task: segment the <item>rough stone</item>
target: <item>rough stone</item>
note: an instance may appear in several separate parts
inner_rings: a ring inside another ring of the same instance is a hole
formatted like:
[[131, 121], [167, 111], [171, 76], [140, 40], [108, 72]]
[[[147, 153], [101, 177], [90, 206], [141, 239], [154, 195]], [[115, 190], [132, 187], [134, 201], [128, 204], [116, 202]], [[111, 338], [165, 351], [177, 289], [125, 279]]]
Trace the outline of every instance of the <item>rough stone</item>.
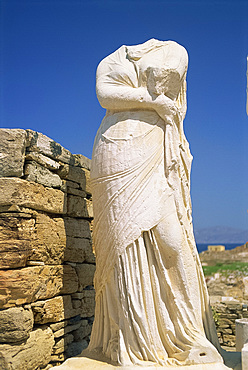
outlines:
[[57, 189], [47, 188], [42, 185], [24, 180], [16, 178], [0, 178], [0, 206], [10, 205], [14, 204], [15, 205], [31, 208], [32, 209], [44, 211], [50, 213], [60, 214], [64, 214], [67, 209], [66, 198], [63, 192]]
[[56, 361], [60, 362], [63, 362], [66, 358], [65, 354], [63, 353], [59, 353], [61, 354], [52, 354], [51, 358], [51, 362], [58, 362]]
[[53, 171], [57, 170], [60, 168], [60, 164], [52, 159], [40, 153], [34, 152], [30, 152], [32, 153], [27, 153], [26, 158], [27, 161], [34, 161], [43, 166]]
[[67, 212], [69, 216], [73, 217], [92, 218], [93, 218], [93, 212], [92, 201], [81, 197], [80, 196], [68, 195], [68, 199], [67, 204], [68, 205]]
[[85, 190], [87, 193], [91, 195], [92, 194], [90, 180], [90, 171], [86, 169], [84, 169], [85, 177], [86, 181]]
[[76, 189], [79, 189], [79, 184], [75, 182], [68, 180], [62, 180], [62, 184], [61, 189], [62, 190], [66, 192], [67, 192], [68, 187]]
[[60, 188], [62, 184], [62, 180], [60, 178], [57, 174], [53, 173], [48, 169], [37, 163], [33, 161], [28, 163], [25, 166], [24, 172], [25, 178], [26, 180], [35, 182], [43, 185], [49, 187], [56, 188]]
[[80, 196], [78, 197], [85, 198], [86, 196], [86, 192], [83, 190], [77, 189], [73, 187], [68, 186], [67, 189], [67, 193], [73, 195]]
[[75, 162], [75, 160], [71, 153], [66, 149], [64, 148], [59, 144], [52, 140], [52, 139], [41, 133], [36, 132], [31, 130], [26, 130], [27, 134], [27, 144], [28, 148], [27, 148], [29, 152], [37, 152], [47, 156], [55, 160], [60, 161], [64, 163], [71, 164], [73, 165]]
[[80, 308], [81, 306], [81, 301], [79, 300], [72, 300], [72, 305], [74, 309]]
[[55, 324], [50, 324], [50, 327], [53, 331], [54, 332], [59, 330], [64, 327], [68, 325], [68, 320], [64, 320], [64, 321], [53, 323]]
[[26, 134], [25, 130], [17, 129], [0, 129], [0, 177], [21, 177], [23, 173], [23, 168], [25, 156]]
[[81, 301], [81, 317], [83, 318], [87, 317], [87, 318], [92, 316], [94, 315], [95, 307], [95, 291], [93, 290], [85, 290], [82, 292]]
[[61, 329], [67, 325], [67, 321], [63, 321], [61, 321], [75, 316], [79, 314], [81, 310], [76, 310], [73, 308], [70, 295], [66, 295], [64, 296], [60, 296], [56, 297], [43, 301], [39, 301], [31, 304], [34, 315], [34, 319], [36, 324], [55, 323], [51, 325], [52, 331], [57, 331]]
[[86, 262], [91, 263], [95, 263], [95, 257], [92, 251], [92, 246], [91, 241], [90, 239], [82, 238], [76, 238], [70, 237], [68, 236], [66, 241], [68, 242], [64, 251], [64, 261], [79, 262], [79, 263]]
[[32, 253], [32, 248], [30, 242], [25, 240], [7, 240], [5, 241], [0, 241], [0, 269], [9, 269], [21, 267], [25, 267], [28, 259]]
[[79, 166], [86, 169], [90, 170], [91, 166], [91, 159], [88, 158], [80, 154], [74, 154], [73, 156], [75, 160], [75, 166]]
[[79, 167], [72, 166], [67, 164], [63, 164], [57, 172], [61, 179], [70, 180], [75, 182], [79, 184], [83, 191], [86, 187], [86, 180], [85, 171]]
[[77, 342], [82, 340], [83, 339], [91, 333], [92, 326], [88, 324], [86, 325], [82, 325], [76, 330], [72, 332], [73, 336], [74, 336], [74, 340]]
[[60, 264], [63, 262], [63, 258], [65, 251], [67, 243], [65, 226], [63, 218], [57, 217], [51, 217], [48, 215], [39, 213], [36, 217], [36, 221], [35, 225], [33, 243], [32, 241], [33, 249], [32, 260], [42, 261], [48, 264]]
[[0, 343], [8, 343], [18, 342], [27, 339], [33, 327], [33, 321], [34, 323], [33, 315], [31, 310], [26, 310], [21, 307], [15, 307], [0, 311]]
[[53, 353], [57, 353], [57, 350], [62, 348], [64, 353], [64, 348], [69, 344], [73, 342], [74, 338], [72, 334], [68, 334], [63, 337], [63, 338], [56, 341], [55, 344], [53, 348]]
[[77, 219], [69, 217], [65, 217], [64, 219], [65, 225], [66, 235], [70, 237], [79, 238], [86, 238], [91, 239], [91, 237], [90, 226], [89, 221], [82, 219]]
[[0, 271], [0, 308], [7, 308], [16, 305], [33, 302], [38, 300], [51, 298], [59, 294], [70, 294], [76, 292], [78, 289], [78, 278], [74, 268], [68, 265], [63, 266], [40, 266], [28, 267], [18, 270], [4, 270]]
[[67, 358], [68, 357], [73, 357], [79, 355], [82, 351], [88, 347], [88, 342], [85, 340], [83, 340], [79, 342], [74, 342], [68, 345], [68, 346], [65, 352]]
[[61, 337], [71, 332], [76, 330], [81, 326], [81, 322], [79, 322], [73, 325], [69, 325], [55, 332], [54, 333], [54, 337], [57, 338]]
[[4, 370], [32, 370], [36, 369], [40, 367], [44, 367], [50, 362], [51, 358], [52, 348], [54, 344], [54, 339], [52, 330], [49, 328], [40, 328], [35, 330], [30, 333], [30, 337], [26, 341], [21, 343], [17, 345], [13, 345], [5, 344], [0, 345], [0, 368]]
[[16, 217], [16, 214], [0, 214], [0, 239], [1, 241], [12, 240], [27, 240], [25, 241], [32, 239], [32, 237], [34, 230], [35, 220], [29, 218], [27, 219], [24, 214], [24, 217]]
[[79, 291], [82, 291], [86, 286], [93, 285], [93, 281], [95, 270], [95, 265], [91, 264], [78, 264], [76, 268], [76, 270], [79, 280]]

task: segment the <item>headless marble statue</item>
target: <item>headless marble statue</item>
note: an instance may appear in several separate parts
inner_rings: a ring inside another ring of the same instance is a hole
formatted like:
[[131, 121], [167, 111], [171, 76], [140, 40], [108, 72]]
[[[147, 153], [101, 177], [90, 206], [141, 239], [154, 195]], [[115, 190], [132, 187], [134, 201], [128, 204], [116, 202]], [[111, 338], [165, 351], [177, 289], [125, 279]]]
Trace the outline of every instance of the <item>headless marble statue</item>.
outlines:
[[96, 303], [95, 320], [88, 350], [100, 351], [115, 364], [122, 365], [155, 363], [170, 366], [217, 362], [222, 362], [214, 323], [212, 318], [207, 291], [193, 235], [191, 215], [190, 188], [190, 169], [192, 157], [183, 130], [183, 121], [186, 111], [186, 75], [188, 60], [187, 51], [176, 42], [168, 41], [164, 42], [153, 39], [141, 45], [133, 46], [123, 46], [103, 60], [98, 66], [96, 87], [99, 103], [108, 110], [95, 138], [92, 161], [91, 177], [95, 223], [94, 240], [96, 255], [96, 273], [95, 277]]
[[145, 366], [172, 367], [209, 364], [205, 369], [226, 369], [223, 360], [210, 307], [208, 294], [194, 239], [191, 215], [190, 186], [190, 170], [192, 158], [183, 129], [183, 122], [186, 112], [186, 76], [188, 57], [186, 50], [176, 42], [151, 39], [143, 44], [135, 46], [123, 46], [103, 60], [98, 66], [96, 87], [99, 102], [107, 111], [95, 138], [92, 160], [91, 177], [94, 217], [94, 243], [96, 255], [96, 269], [95, 280], [96, 300], [95, 319], [87, 353], [103, 355], [108, 363], [119, 366]]

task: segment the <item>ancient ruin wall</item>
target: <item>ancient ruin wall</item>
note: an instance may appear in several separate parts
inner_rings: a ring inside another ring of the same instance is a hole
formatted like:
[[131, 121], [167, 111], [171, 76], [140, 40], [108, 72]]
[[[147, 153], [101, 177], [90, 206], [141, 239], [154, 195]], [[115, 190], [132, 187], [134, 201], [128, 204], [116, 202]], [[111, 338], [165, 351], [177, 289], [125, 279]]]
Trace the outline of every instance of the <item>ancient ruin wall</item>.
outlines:
[[88, 344], [94, 312], [94, 301], [93, 278], [95, 267], [95, 258], [92, 252], [91, 235], [92, 207], [89, 183], [90, 160], [82, 155], [74, 155], [46, 136], [31, 130], [12, 129], [0, 129], [0, 369], [20, 369], [24, 370], [47, 369], [69, 357], [79, 354]]

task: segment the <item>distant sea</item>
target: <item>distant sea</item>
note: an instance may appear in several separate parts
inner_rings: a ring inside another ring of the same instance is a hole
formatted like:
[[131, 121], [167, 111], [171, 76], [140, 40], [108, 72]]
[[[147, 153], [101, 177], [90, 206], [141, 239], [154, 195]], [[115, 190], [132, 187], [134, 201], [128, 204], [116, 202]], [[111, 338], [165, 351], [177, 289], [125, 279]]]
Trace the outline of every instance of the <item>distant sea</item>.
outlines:
[[197, 243], [198, 254], [199, 253], [200, 253], [207, 250], [208, 249], [208, 245], [224, 245], [226, 250], [230, 250], [236, 248], [238, 246], [240, 246], [244, 244], [245, 243], [227, 243], [229, 244], [225, 243]]

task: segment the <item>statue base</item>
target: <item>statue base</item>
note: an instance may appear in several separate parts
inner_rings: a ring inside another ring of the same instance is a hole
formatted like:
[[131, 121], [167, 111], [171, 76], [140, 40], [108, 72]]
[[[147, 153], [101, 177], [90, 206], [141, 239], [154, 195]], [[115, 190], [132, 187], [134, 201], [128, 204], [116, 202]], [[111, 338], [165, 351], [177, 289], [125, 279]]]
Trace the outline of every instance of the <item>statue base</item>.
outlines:
[[56, 366], [52, 369], [61, 370], [116, 370], [139, 370], [157, 370], [161, 369], [176, 370], [236, 370], [242, 370], [241, 363], [241, 356], [240, 352], [226, 352], [225, 359], [226, 365], [218, 362], [212, 363], [192, 365], [180, 366], [167, 366], [155, 365], [151, 363], [147, 366], [134, 365], [132, 366], [116, 366], [111, 364], [108, 359], [103, 356], [88, 354], [87, 349], [82, 352], [82, 354], [76, 357], [67, 359], [62, 365]]

